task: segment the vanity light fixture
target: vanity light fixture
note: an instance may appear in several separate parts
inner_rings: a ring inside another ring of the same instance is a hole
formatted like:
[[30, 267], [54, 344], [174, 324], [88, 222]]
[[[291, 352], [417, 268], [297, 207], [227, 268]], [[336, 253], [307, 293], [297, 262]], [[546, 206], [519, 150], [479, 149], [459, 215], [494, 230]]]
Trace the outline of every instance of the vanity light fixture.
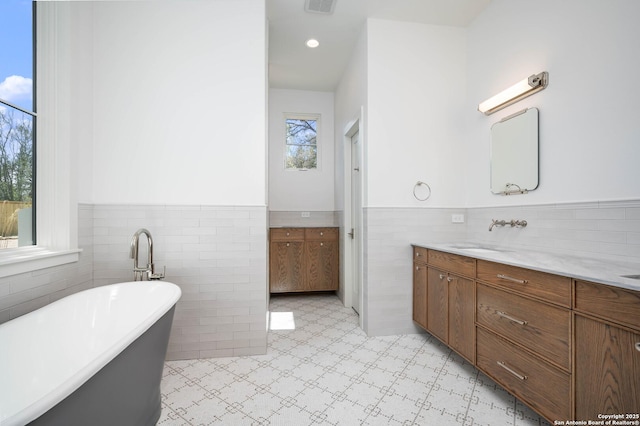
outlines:
[[310, 48], [315, 48], [319, 46], [319, 41], [313, 38], [306, 40], [306, 46]]
[[540, 73], [532, 75], [526, 78], [505, 90], [483, 102], [478, 105], [478, 110], [484, 114], [489, 115], [544, 89], [548, 84], [548, 72], [544, 71]]

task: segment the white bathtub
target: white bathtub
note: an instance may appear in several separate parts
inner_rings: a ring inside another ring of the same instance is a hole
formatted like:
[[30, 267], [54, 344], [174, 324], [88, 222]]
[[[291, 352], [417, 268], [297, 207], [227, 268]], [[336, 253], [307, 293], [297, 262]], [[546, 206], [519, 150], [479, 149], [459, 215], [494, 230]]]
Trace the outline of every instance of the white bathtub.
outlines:
[[[98, 403], [105, 395], [86, 395], [83, 389], [92, 388], [109, 396], [125, 393], [139, 382], [149, 380], [133, 376], [142, 366], [153, 363], [155, 372], [147, 373], [154, 389], [138, 389], [129, 398], [149, 399], [155, 413], [135, 413], [135, 416], [149, 416], [149, 419], [123, 420], [127, 424], [156, 421], [159, 414], [159, 382], [162, 369], [174, 307], [181, 294], [179, 287], [170, 283], [159, 281], [114, 284], [83, 291], [62, 299], [35, 311], [0, 325], [0, 425], [22, 425], [35, 420], [45, 424], [71, 424], [64, 411], [75, 413], [77, 424], [97, 424], [102, 411], [121, 411], [117, 401]], [[144, 340], [143, 335], [158, 327], [152, 327], [162, 319], [164, 331], [156, 334], [152, 348], [142, 355], [138, 351], [127, 357], [141, 365], [123, 364], [125, 381], [130, 374], [133, 384], [125, 383], [124, 389], [110, 389], [95, 378], [106, 374], [112, 382], [117, 373], [110, 372], [108, 364], [122, 364], [121, 358]], [[77, 407], [64, 408], [65, 404], [79, 397], [81, 408], [89, 418], [82, 419]], [[104, 424], [123, 424], [121, 419], [104, 420]], [[154, 362], [146, 358], [157, 358]]]

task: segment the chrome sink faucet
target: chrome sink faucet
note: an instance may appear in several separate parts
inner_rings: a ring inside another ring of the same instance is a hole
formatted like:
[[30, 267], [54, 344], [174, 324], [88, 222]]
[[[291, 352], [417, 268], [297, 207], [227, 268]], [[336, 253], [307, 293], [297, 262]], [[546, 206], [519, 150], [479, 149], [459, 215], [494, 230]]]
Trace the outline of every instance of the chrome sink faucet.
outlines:
[[[153, 240], [150, 232], [144, 228], [140, 228], [133, 235], [130, 246], [130, 256], [134, 261], [134, 266], [133, 270], [134, 274], [134, 281], [143, 281], [146, 275], [147, 280], [159, 280], [165, 278], [165, 272], [156, 274], [154, 269], [153, 256]], [[147, 241], [147, 263], [145, 267], [140, 267], [139, 262], [139, 241], [142, 234], [146, 235]]]

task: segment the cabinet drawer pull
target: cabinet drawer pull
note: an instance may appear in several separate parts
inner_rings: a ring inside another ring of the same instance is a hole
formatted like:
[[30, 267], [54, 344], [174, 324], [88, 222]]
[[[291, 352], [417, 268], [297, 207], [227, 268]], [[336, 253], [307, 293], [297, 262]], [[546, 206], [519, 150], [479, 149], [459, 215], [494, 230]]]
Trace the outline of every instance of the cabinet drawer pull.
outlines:
[[497, 274], [497, 278], [502, 279], [509, 281], [514, 282], [521, 284], [526, 284], [529, 282], [526, 280], [524, 280], [511, 277], [508, 276], [503, 274]]
[[524, 375], [522, 375], [518, 373], [506, 365], [506, 363], [502, 361], [497, 361], [497, 364], [519, 379], [524, 381], [528, 379], [528, 376]]
[[510, 321], [517, 323], [521, 325], [527, 325], [528, 323], [527, 321], [523, 321], [515, 318], [511, 316], [504, 312], [499, 311], [495, 311], [498, 316], [508, 319]]
[[640, 342], [636, 342], [635, 345], [635, 349], [640, 352]]

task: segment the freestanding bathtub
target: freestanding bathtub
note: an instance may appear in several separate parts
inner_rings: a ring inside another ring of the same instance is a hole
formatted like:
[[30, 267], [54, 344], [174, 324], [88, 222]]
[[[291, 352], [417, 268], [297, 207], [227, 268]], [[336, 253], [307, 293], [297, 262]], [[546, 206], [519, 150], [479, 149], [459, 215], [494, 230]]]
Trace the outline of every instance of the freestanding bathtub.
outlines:
[[115, 284], [83, 291], [59, 300], [35, 311], [0, 325], [0, 425], [126, 425], [154, 425], [161, 415], [160, 384], [175, 305], [181, 294], [179, 286], [158, 280]]

